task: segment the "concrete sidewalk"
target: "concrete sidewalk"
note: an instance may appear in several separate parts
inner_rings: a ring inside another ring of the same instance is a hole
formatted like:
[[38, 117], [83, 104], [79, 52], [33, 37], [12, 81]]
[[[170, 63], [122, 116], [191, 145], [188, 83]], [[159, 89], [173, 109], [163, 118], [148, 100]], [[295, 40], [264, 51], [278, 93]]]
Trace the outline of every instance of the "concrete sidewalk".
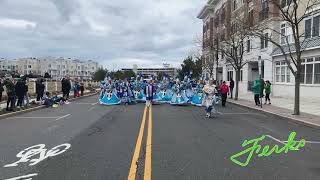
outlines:
[[228, 99], [228, 102], [246, 107], [252, 109], [279, 116], [286, 118], [288, 118], [301, 123], [308, 125], [316, 126], [320, 127], [320, 101], [310, 100], [305, 99], [301, 98], [301, 115], [297, 116], [293, 115], [294, 99], [288, 99], [276, 97], [272, 97], [271, 100], [272, 105], [266, 104], [264, 104], [264, 98], [263, 101], [263, 106], [262, 108], [255, 105], [254, 100], [254, 96], [255, 95], [247, 93], [249, 94], [243, 94], [239, 95], [239, 100], [235, 101], [234, 99]]

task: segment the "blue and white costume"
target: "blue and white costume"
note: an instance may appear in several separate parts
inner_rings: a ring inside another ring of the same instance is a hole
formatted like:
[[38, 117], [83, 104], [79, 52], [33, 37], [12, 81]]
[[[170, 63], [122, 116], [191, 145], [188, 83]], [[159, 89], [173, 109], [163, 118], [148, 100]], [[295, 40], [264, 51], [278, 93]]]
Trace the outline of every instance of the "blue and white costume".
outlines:
[[177, 83], [173, 86], [172, 91], [173, 91], [173, 95], [170, 103], [172, 105], [187, 105], [188, 101], [188, 99], [185, 94], [185, 92], [182, 85], [181, 86], [179, 81], [177, 81]]
[[203, 86], [200, 84], [198, 84], [196, 88], [195, 87], [194, 92], [192, 98], [191, 104], [197, 106], [202, 106], [202, 102], [203, 102], [204, 95], [202, 89], [203, 91]]
[[103, 88], [103, 92], [102, 90], [101, 95], [99, 99], [100, 104], [105, 105], [117, 105], [121, 103], [121, 101], [118, 97], [117, 95], [117, 91], [111, 86], [113, 86], [111, 82], [110, 83], [106, 83], [102, 86]]

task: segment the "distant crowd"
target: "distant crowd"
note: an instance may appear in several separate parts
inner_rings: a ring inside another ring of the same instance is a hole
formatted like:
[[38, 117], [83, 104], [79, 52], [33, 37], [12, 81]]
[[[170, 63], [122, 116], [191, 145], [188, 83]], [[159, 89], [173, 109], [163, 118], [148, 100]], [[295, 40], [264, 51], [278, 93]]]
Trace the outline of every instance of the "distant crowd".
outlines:
[[69, 98], [71, 90], [73, 90], [73, 97], [75, 98], [81, 96], [83, 96], [84, 92], [84, 84], [77, 81], [78, 80], [74, 81], [73, 85], [71, 87], [71, 81], [68, 77], [61, 79], [61, 88], [62, 96], [60, 96], [56, 93], [51, 94], [50, 92], [46, 92], [45, 81], [43, 78], [38, 78], [36, 81], [35, 86], [36, 99], [30, 102], [30, 96], [28, 92], [29, 86], [28, 88], [28, 83], [29, 79], [25, 76], [21, 75], [20, 78], [13, 78], [9, 76], [0, 79], [0, 103], [3, 97], [2, 98], [3, 91], [6, 91], [7, 96], [6, 111], [14, 111], [15, 108], [20, 108], [27, 107], [31, 104], [42, 104], [48, 106], [52, 106], [59, 103], [59, 104], [67, 102]]

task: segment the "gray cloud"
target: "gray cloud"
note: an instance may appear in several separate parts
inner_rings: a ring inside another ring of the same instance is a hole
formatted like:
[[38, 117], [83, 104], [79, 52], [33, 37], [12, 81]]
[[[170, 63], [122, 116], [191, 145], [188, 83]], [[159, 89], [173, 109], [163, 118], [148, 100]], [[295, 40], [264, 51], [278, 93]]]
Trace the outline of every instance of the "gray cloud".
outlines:
[[8, 19], [13, 22], [27, 22], [32, 25], [20, 26], [16, 29], [15, 26], [0, 26], [0, 56], [11, 58], [35, 56], [62, 56], [89, 59], [94, 59], [99, 61], [110, 69], [114, 68], [129, 67], [133, 64], [137, 64], [141, 66], [160, 66], [165, 61], [177, 66], [194, 46], [193, 38], [197, 35], [201, 33], [201, 21], [196, 19], [196, 15], [204, 4], [205, 0], [200, 1], [194, 0], [133, 0], [129, 1], [125, 0], [35, 0], [0, 0], [0, 19]]

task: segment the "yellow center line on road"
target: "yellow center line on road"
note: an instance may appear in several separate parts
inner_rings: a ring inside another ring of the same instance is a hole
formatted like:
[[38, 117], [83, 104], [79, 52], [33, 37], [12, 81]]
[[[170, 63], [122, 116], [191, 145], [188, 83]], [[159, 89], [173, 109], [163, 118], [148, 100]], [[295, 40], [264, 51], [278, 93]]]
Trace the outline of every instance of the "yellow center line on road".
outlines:
[[137, 164], [140, 152], [142, 141], [144, 130], [146, 119], [146, 114], [148, 109], [147, 106], [146, 106], [144, 110], [142, 121], [140, 128], [138, 137], [134, 152], [134, 153], [131, 164], [128, 177], [128, 180], [135, 180], [137, 168]]
[[151, 166], [152, 148], [152, 106], [150, 106], [149, 109], [149, 113], [148, 130], [147, 139], [146, 148], [145, 165], [144, 176], [144, 180], [151, 180]]

